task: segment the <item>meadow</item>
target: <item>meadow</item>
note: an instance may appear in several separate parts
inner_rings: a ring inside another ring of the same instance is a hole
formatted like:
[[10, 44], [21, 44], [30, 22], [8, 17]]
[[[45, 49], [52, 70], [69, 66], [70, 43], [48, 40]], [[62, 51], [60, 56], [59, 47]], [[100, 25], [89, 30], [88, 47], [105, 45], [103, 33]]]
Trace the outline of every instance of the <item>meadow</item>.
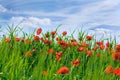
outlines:
[[16, 35], [20, 33], [18, 31], [19, 27], [17, 26], [13, 28], [12, 29], [9, 25], [7, 28], [9, 34], [2, 37], [1, 36], [0, 47], [0, 80], [120, 80], [120, 44], [118, 44], [115, 40], [110, 38], [106, 40], [107, 39], [104, 39], [96, 40], [96, 36], [92, 35], [90, 35], [86, 32], [81, 30], [78, 34], [77, 40], [73, 37], [74, 32], [69, 36], [67, 35], [67, 31], [63, 31], [62, 33], [58, 33], [58, 28], [52, 31], [47, 32], [43, 33], [41, 28], [36, 29], [35, 32], [34, 32], [29, 35], [25, 34], [25, 32], [23, 32], [23, 37], [19, 37]]

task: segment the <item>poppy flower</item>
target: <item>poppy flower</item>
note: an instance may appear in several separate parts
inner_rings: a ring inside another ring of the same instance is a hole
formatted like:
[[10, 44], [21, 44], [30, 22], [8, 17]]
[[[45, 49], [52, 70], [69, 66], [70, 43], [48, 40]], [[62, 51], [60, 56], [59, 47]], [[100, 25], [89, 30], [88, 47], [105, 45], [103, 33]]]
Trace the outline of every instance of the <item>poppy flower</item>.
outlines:
[[100, 45], [100, 49], [102, 50], [106, 47], [104, 45]]
[[110, 43], [108, 41], [106, 44], [106, 47], [109, 47], [110, 45]]
[[36, 32], [37, 35], [39, 35], [42, 31], [41, 27], [40, 29], [39, 27]]
[[43, 72], [44, 75], [47, 75], [47, 71], [45, 69]]
[[40, 40], [39, 36], [34, 36], [34, 40], [37, 41], [35, 40]]
[[92, 56], [92, 51], [88, 50], [86, 52], [87, 56], [90, 56], [88, 57]]
[[81, 52], [85, 49], [82, 47], [78, 47], [78, 51]]
[[43, 39], [44, 44], [49, 44], [49, 41], [45, 39], [44, 41]]
[[53, 54], [54, 52], [53, 48], [51, 48], [48, 50], [48, 54]]
[[114, 70], [114, 74], [118, 76], [120, 76], [120, 68], [118, 68]]
[[33, 49], [32, 52], [33, 53], [37, 50], [35, 49]]
[[119, 52], [120, 52], [120, 44], [116, 45], [116, 51]]
[[61, 67], [57, 72], [57, 74], [68, 74], [69, 72], [69, 68], [65, 66]]
[[67, 31], [63, 31], [62, 34], [63, 36], [67, 34]]
[[81, 45], [81, 47], [89, 47], [87, 46], [89, 45], [84, 42], [82, 42]]
[[98, 49], [98, 46], [95, 46], [91, 49], [95, 51]]
[[26, 44], [30, 43], [30, 40], [29, 39], [25, 39], [24, 42]]
[[52, 31], [51, 34], [51, 35], [55, 35], [56, 33], [56, 31]]
[[5, 41], [6, 42], [8, 43], [12, 40], [10, 38], [6, 38]]
[[103, 43], [102, 41], [101, 41], [95, 43], [99, 46], [104, 44]]
[[115, 61], [120, 61], [120, 53], [113, 53], [112, 56]]
[[73, 60], [71, 63], [72, 65], [77, 67], [80, 63], [80, 60], [76, 59], [77, 60]]
[[20, 38], [14, 38], [15, 41], [18, 42], [22, 39]]
[[25, 53], [25, 56], [32, 56], [32, 52], [29, 51]]
[[105, 70], [105, 73], [109, 74], [113, 73], [114, 69], [112, 66], [107, 66]]
[[86, 40], [92, 40], [92, 36], [86, 36]]
[[56, 52], [56, 60], [59, 61], [60, 61], [63, 53], [61, 50], [60, 52]]
[[78, 42], [76, 41], [74, 41], [70, 43], [74, 46], [77, 46], [78, 44]]

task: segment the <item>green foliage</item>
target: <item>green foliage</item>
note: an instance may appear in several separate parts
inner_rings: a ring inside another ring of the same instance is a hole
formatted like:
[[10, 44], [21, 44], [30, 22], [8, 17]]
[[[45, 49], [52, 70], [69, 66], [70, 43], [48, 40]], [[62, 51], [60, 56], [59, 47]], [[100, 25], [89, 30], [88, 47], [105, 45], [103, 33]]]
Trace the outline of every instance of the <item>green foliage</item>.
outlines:
[[[49, 36], [48, 39], [42, 32], [42, 35], [40, 34], [43, 38], [44, 40], [48, 40], [47, 39], [52, 41], [52, 44], [46, 44], [41, 40], [34, 40], [34, 31], [31, 35], [27, 36], [23, 31], [23, 35], [24, 41], [20, 40], [21, 41], [17, 41], [14, 39], [18, 36], [16, 34], [20, 31], [22, 31], [23, 30], [19, 28], [18, 25], [14, 27], [10, 27], [9, 24], [7, 28], [9, 34], [8, 37], [8, 38], [12, 40], [10, 42], [6, 42], [6, 40], [4, 37], [0, 42], [0, 80], [119, 80], [119, 77], [114, 75], [115, 74], [106, 74], [105, 71], [104, 71], [107, 66], [111, 65], [116, 68], [120, 66], [120, 63], [114, 61], [110, 52], [110, 49], [107, 50], [103, 49], [105, 50], [98, 49], [95, 51], [92, 50], [92, 47], [94, 47], [97, 41], [96, 41], [94, 37], [93, 38], [93, 39], [89, 41], [85, 39], [88, 34], [87, 35], [84, 31], [80, 31], [78, 35], [79, 41], [77, 46], [72, 46], [65, 48], [57, 43], [57, 41], [52, 36], [50, 32], [48, 32]], [[78, 49], [82, 42], [89, 44], [88, 48], [85, 49], [87, 50], [91, 50], [92, 52], [92, 56], [88, 56], [86, 55], [86, 51], [79, 52]], [[63, 66], [67, 66], [69, 68], [70, 72], [67, 74], [58, 74], [56, 73], [59, 68]], [[60, 38], [68, 43], [70, 42], [71, 38], [67, 37], [67, 35], [65, 36], [55, 35], [55, 37], [59, 36]], [[56, 52], [58, 52], [61, 51], [63, 52], [62, 57], [60, 61], [56, 61]], [[79, 59], [80, 60], [80, 64], [77, 67], [72, 65], [71, 62], [71, 61], [75, 59]], [[48, 54], [48, 51], [51, 47], [55, 52], [52, 54]], [[116, 42], [113, 40], [111, 40], [113, 47], [110, 48], [113, 49], [116, 46]], [[74, 39], [73, 34], [76, 31], [72, 31], [74, 32], [71, 34], [72, 39]], [[30, 56], [25, 53], [30, 52], [31, 52], [32, 55]], [[43, 70], [47, 72], [47, 74], [43, 74]], [[25, 43], [25, 40], [28, 39], [28, 43]], [[100, 57], [97, 57], [98, 53], [100, 53]], [[61, 25], [60, 24], [56, 30], [57, 31], [59, 27]], [[33, 52], [31, 51], [36, 50]]]

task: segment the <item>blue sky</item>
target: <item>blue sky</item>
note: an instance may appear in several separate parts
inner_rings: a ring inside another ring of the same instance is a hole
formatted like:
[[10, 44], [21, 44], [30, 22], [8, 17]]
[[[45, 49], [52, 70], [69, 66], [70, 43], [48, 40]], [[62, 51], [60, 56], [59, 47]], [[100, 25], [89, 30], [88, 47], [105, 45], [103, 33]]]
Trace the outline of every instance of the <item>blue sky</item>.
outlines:
[[64, 30], [68, 30], [68, 32], [72, 32], [75, 29], [79, 29], [82, 27], [85, 29], [93, 29], [97, 31], [97, 32], [100, 31], [112, 32], [116, 34], [118, 34], [120, 30], [120, 0], [0, 0], [0, 23], [3, 28], [7, 25], [5, 24], [13, 24], [11, 23], [17, 24], [22, 21], [22, 22], [20, 25], [20, 27], [25, 27], [23, 28], [27, 31], [32, 30], [38, 27], [40, 27], [44, 28], [45, 31], [54, 29], [60, 24], [62, 24], [61, 31]]

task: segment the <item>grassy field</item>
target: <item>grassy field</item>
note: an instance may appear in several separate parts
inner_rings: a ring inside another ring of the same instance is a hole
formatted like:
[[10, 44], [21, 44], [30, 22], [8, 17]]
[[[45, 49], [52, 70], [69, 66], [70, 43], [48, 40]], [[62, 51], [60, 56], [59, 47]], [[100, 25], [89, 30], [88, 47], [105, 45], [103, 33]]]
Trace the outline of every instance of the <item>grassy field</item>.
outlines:
[[8, 37], [3, 36], [1, 39], [0, 44], [0, 80], [119, 80], [120, 74], [120, 44], [117, 44], [115, 40], [110, 39], [104, 40], [96, 40], [96, 37], [93, 35], [89, 35], [85, 32], [84, 31], [80, 31], [78, 35], [78, 40], [75, 39], [73, 35], [69, 36], [68, 36], [66, 31], [62, 31], [64, 32], [58, 34], [58, 29], [56, 29], [50, 32], [46, 32], [44, 35], [41, 30], [43, 29], [39, 28], [32, 34], [31, 32], [31, 35], [26, 35], [23, 31], [23, 37], [18, 37], [17, 34], [20, 33], [16, 31], [20, 28], [17, 27], [13, 28], [8, 27], [7, 30], [8, 28], [9, 35], [5, 35]]

